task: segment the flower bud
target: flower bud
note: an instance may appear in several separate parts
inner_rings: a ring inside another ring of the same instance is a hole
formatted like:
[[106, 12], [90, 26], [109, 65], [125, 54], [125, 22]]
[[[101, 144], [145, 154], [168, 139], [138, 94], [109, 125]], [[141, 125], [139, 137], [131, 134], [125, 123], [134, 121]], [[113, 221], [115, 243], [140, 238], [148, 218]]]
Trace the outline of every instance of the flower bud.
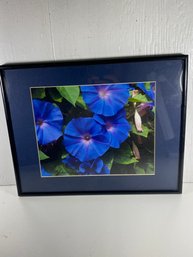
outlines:
[[136, 159], [138, 160], [142, 157], [140, 157], [140, 153], [138, 148], [136, 144], [135, 145], [134, 141], [132, 141], [132, 151]]
[[134, 119], [135, 125], [138, 132], [143, 132], [142, 126], [142, 122], [141, 117], [138, 112], [137, 109], [135, 110]]

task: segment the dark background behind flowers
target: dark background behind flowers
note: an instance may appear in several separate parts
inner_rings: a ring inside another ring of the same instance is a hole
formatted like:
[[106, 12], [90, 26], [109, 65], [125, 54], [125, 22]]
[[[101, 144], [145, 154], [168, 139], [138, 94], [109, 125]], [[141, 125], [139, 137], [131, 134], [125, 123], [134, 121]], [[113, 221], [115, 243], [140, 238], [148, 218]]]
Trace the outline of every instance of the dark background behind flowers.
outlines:
[[137, 174], [141, 175], [150, 174], [154, 174], [154, 150], [155, 98], [155, 82], [146, 82], [144, 83], [132, 83], [128, 84], [129, 96], [124, 108], [126, 115], [126, 119], [129, 123], [131, 127], [128, 134], [128, 137], [121, 143], [119, 148], [110, 147], [101, 157], [103, 164], [103, 168], [105, 167], [110, 171], [106, 173], [101, 170], [98, 173], [93, 170], [94, 164], [92, 162], [87, 161], [87, 172], [80, 173], [79, 170], [80, 162], [66, 151], [63, 142], [63, 135], [65, 128], [72, 119], [77, 119], [81, 117], [91, 117], [94, 115], [84, 100], [79, 86], [67, 86], [32, 88], [32, 98], [44, 102], [49, 102], [54, 106], [59, 108], [63, 116], [62, 135], [56, 139], [46, 144], [42, 144], [38, 143], [39, 155], [42, 176], [84, 175], [111, 174]]

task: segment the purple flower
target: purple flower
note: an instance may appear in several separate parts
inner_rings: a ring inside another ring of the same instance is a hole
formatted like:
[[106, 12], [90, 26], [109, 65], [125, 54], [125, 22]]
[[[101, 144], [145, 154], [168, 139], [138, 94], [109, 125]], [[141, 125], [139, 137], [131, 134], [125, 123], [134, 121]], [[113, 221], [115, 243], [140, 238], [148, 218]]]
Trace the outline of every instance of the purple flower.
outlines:
[[129, 85], [127, 84], [118, 84], [114, 85], [109, 85], [87, 86], [80, 86], [83, 98], [85, 102], [88, 106], [92, 112], [106, 116], [112, 116], [116, 114], [127, 102], [130, 95], [129, 92]]
[[127, 138], [131, 129], [131, 127], [127, 120], [126, 119], [126, 114], [124, 109], [122, 109], [115, 115], [110, 117], [106, 117], [101, 115], [94, 115], [94, 118], [97, 122], [105, 127], [110, 136], [110, 146], [115, 148], [119, 148], [121, 143], [125, 141]]
[[140, 112], [144, 110], [148, 110], [146, 109], [152, 110], [154, 106], [154, 103], [152, 102], [148, 102], [150, 103], [142, 103], [137, 106], [138, 111]]
[[101, 159], [97, 158], [96, 160], [88, 162], [84, 162], [80, 164], [78, 173], [84, 175], [93, 175], [97, 174], [95, 175], [102, 174], [110, 174], [110, 170], [108, 168], [103, 162]]
[[95, 159], [100, 156], [101, 156], [109, 149], [110, 145], [110, 137], [108, 132], [99, 124], [92, 118], [78, 118], [76, 119], [72, 119], [67, 125], [65, 129], [63, 142], [66, 149], [71, 155], [77, 158], [82, 162], [91, 160]]
[[48, 102], [35, 99], [33, 101], [34, 117], [35, 115], [36, 132], [39, 145], [44, 145], [56, 140], [62, 135], [63, 117], [63, 116], [59, 108], [53, 104], [49, 102]]

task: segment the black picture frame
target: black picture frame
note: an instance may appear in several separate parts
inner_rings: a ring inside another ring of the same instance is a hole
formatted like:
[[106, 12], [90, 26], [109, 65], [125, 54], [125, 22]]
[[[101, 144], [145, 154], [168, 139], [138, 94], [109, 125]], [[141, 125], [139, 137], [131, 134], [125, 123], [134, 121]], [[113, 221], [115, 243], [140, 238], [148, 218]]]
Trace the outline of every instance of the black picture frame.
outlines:
[[[175, 54], [173, 55], [168, 55], [136, 57], [126, 57], [99, 59], [77, 60], [50, 62], [7, 64], [0, 66], [1, 86], [8, 129], [14, 166], [17, 186], [19, 196], [60, 195], [87, 194], [117, 194], [162, 193], [182, 193], [184, 148], [186, 111], [187, 83], [188, 61], [188, 55]], [[109, 77], [116, 77], [117, 83], [133, 82], [140, 81], [156, 81], [156, 103], [155, 172], [154, 176], [102, 176], [62, 177], [46, 178], [38, 177], [38, 169], [39, 167], [37, 154], [36, 137], [33, 125], [33, 113], [29, 90], [33, 86], [39, 87], [46, 86], [51, 87], [54, 85], [82, 85], [92, 83], [88, 82], [91, 74], [99, 79], [101, 84], [109, 83]], [[162, 118], [167, 116], [167, 119]]]

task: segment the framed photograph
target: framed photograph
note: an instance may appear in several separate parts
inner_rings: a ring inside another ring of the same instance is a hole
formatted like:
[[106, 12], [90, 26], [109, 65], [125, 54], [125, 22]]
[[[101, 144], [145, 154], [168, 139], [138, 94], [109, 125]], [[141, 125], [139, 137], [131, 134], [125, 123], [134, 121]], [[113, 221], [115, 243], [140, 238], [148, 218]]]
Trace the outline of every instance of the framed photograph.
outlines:
[[188, 55], [169, 55], [167, 56], [159, 56], [128, 58], [119, 58], [73, 61], [60, 62], [15, 64], [1, 66], [1, 83], [17, 184], [18, 194], [22, 196], [39, 195], [72, 194], [165, 193], [182, 193], [182, 179], [185, 126], [187, 70]]

